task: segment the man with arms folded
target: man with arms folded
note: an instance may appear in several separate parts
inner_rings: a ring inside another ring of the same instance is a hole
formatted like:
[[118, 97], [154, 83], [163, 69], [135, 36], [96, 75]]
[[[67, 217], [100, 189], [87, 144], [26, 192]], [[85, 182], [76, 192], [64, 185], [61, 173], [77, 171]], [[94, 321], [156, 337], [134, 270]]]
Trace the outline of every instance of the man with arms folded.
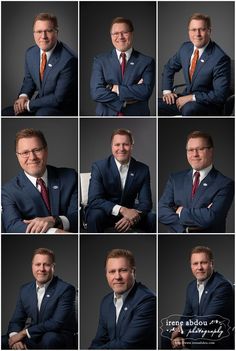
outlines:
[[90, 349], [143, 349], [147, 350], [152, 349], [156, 349], [156, 298], [152, 291], [142, 284], [135, 281], [135, 260], [133, 255], [129, 250], [121, 249], [113, 249], [107, 255], [105, 263], [105, 271], [108, 284], [113, 291], [104, 297], [101, 303], [98, 329], [95, 338], [92, 342]]
[[2, 219], [5, 233], [49, 233], [78, 232], [78, 178], [77, 173], [74, 169], [64, 168], [58, 168], [47, 165], [48, 149], [46, 140], [42, 132], [34, 129], [23, 129], [16, 134], [15, 144], [17, 157], [22, 170], [18, 175], [3, 186], [2, 191]]
[[[200, 13], [195, 13], [190, 18], [188, 22], [188, 29], [190, 42], [185, 42], [178, 51], [168, 62], [164, 67], [162, 84], [163, 90], [163, 97], [159, 99], [158, 116], [173, 116], [177, 115], [190, 116], [221, 115], [223, 106], [230, 92], [230, 59], [224, 52], [215, 42], [211, 41], [211, 22], [210, 17]], [[182, 69], [183, 71], [186, 87], [180, 96], [173, 92], [174, 75]]]
[[186, 145], [187, 159], [192, 169], [172, 174], [171, 174], [163, 193], [159, 202], [159, 221], [163, 224], [167, 225], [170, 232], [197, 232], [224, 233], [226, 230], [226, 218], [232, 202], [234, 194], [234, 184], [233, 180], [225, 176], [213, 167], [213, 153], [214, 147], [212, 138], [209, 134], [199, 131], [194, 131], [188, 135]]
[[122, 17], [118, 17], [112, 20], [110, 30], [111, 40], [114, 48], [111, 52], [99, 55], [95, 57], [93, 66], [90, 86], [92, 99], [97, 102], [96, 115], [101, 116], [149, 116], [150, 112], [148, 104], [148, 101], [152, 93], [155, 82], [155, 66], [154, 59], [143, 54], [133, 49], [133, 36], [134, 28], [131, 20]]

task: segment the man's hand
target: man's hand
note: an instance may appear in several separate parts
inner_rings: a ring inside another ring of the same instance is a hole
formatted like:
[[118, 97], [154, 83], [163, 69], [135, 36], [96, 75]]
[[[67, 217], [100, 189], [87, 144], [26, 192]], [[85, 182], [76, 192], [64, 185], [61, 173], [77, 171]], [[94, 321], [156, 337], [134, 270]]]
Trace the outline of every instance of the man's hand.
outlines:
[[187, 96], [182, 96], [176, 99], [176, 105], [179, 110], [188, 102], [194, 101], [192, 100], [193, 96], [194, 95], [185, 95]]
[[21, 97], [19, 97], [14, 103], [14, 109], [15, 115], [18, 115], [22, 113], [27, 110], [26, 106], [29, 99], [27, 98], [29, 97], [23, 96]]
[[176, 214], [180, 215], [181, 212], [183, 208], [183, 206], [179, 206], [176, 210]]
[[112, 89], [111, 91], [117, 94], [118, 94], [118, 85], [114, 85], [113, 84]]
[[26, 233], [46, 233], [49, 228], [53, 228], [55, 224], [55, 219], [51, 216], [47, 216], [49, 217], [37, 217], [31, 220], [24, 220], [23, 222], [27, 224], [28, 224], [26, 231]]
[[115, 225], [115, 229], [119, 232], [127, 232], [132, 226], [132, 225], [129, 219], [123, 217], [123, 218], [120, 219]]
[[24, 344], [24, 343], [21, 342], [23, 338], [24, 339], [27, 336], [26, 331], [24, 328], [23, 330], [16, 334], [10, 337], [8, 341], [9, 347], [15, 349], [24, 349], [26, 348]]
[[173, 93], [167, 93], [165, 94], [164, 94], [162, 99], [163, 99], [164, 102], [166, 102], [166, 104], [170, 105], [175, 104], [176, 98], [177, 98], [177, 94]]
[[120, 209], [119, 213], [125, 218], [129, 220], [131, 223], [131, 225], [135, 225], [140, 219], [140, 215], [138, 211], [134, 209], [130, 209], [122, 206]]

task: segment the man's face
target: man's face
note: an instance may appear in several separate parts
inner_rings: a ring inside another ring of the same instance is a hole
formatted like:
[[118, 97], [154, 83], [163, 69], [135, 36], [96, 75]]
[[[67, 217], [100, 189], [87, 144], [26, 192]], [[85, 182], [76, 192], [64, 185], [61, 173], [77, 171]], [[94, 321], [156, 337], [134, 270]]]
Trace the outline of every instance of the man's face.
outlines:
[[33, 259], [32, 262], [32, 272], [35, 279], [39, 286], [43, 285], [52, 279], [54, 272], [54, 263], [52, 263], [50, 256], [42, 254], [36, 254]]
[[129, 135], [121, 135], [117, 134], [113, 137], [112, 144], [112, 153], [116, 160], [122, 164], [124, 164], [128, 163], [131, 157], [132, 149], [132, 145], [128, 136]]
[[125, 23], [114, 23], [111, 29], [111, 38], [113, 46], [118, 50], [122, 52], [124, 52], [131, 48], [132, 47], [133, 37], [133, 32], [130, 32], [129, 30], [129, 26]]
[[211, 276], [211, 275], [213, 271], [213, 262], [211, 261], [206, 253], [202, 252], [203, 253], [196, 253], [192, 254], [191, 259], [191, 267], [192, 273], [197, 280], [199, 281], [203, 281]]
[[54, 30], [52, 22], [47, 20], [43, 21], [39, 20], [35, 22], [33, 30], [34, 30], [34, 39], [36, 43], [39, 48], [46, 52], [52, 49], [55, 45], [57, 41], [58, 33]]
[[[23, 138], [19, 139], [16, 150], [19, 163], [22, 169], [28, 174], [32, 176], [37, 178], [41, 177], [44, 173], [46, 169], [47, 160], [48, 154], [47, 148], [43, 148], [43, 145], [41, 141], [38, 137], [31, 137], [29, 138]], [[29, 155], [26, 154], [28, 151]]]
[[189, 27], [189, 38], [192, 43], [198, 48], [202, 48], [203, 47], [209, 42], [210, 38], [211, 30], [207, 28], [206, 23], [204, 20], [196, 20], [194, 19], [190, 22]]
[[129, 264], [128, 260], [124, 257], [120, 257], [116, 258], [109, 258], [106, 265], [106, 277], [109, 285], [112, 290], [117, 294], [122, 294], [128, 290], [133, 286], [135, 278], [134, 271], [129, 265]]
[[187, 157], [188, 161], [192, 168], [199, 171], [207, 167], [213, 163], [213, 148], [208, 148], [209, 146], [207, 143], [206, 139], [202, 138], [190, 138], [187, 144]]

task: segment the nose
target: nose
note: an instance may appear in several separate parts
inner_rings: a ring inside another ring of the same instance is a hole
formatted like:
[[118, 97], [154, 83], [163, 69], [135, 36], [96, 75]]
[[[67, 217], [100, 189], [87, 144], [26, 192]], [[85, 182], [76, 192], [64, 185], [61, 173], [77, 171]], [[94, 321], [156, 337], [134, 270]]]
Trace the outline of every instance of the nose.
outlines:
[[121, 272], [117, 271], [115, 273], [115, 279], [120, 279], [121, 277], [120, 273]]
[[33, 160], [37, 158], [37, 156], [35, 152], [34, 151], [30, 151], [29, 158], [31, 160]]
[[193, 150], [193, 155], [196, 156], [198, 156], [199, 155], [199, 151], [196, 149]]
[[47, 32], [46, 31], [42, 31], [42, 38], [46, 38], [47, 36]]

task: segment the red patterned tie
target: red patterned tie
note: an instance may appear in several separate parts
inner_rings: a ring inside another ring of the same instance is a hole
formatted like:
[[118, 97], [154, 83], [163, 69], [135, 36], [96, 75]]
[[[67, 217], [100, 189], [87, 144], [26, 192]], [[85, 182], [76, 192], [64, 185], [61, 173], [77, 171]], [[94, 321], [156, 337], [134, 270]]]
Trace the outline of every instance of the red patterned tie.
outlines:
[[190, 79], [191, 81], [196, 67], [199, 56], [199, 51], [197, 48], [194, 52], [194, 55], [192, 60], [191, 65], [189, 72]]
[[[125, 70], [126, 64], [126, 55], [123, 51], [120, 55], [121, 59], [121, 66], [122, 80], [124, 77]], [[124, 116], [124, 113], [123, 112], [119, 112], [118, 111], [117, 116]]]
[[44, 72], [46, 67], [47, 61], [47, 56], [45, 52], [42, 53], [42, 58], [40, 68], [40, 77], [42, 83]]
[[194, 181], [192, 187], [192, 198], [193, 198], [199, 185], [200, 176], [200, 172], [196, 171], [194, 174]]
[[44, 182], [42, 178], [38, 178], [36, 182], [37, 185], [40, 185], [41, 189], [41, 195], [46, 206], [49, 212], [51, 212], [49, 199], [48, 192], [48, 191]]

